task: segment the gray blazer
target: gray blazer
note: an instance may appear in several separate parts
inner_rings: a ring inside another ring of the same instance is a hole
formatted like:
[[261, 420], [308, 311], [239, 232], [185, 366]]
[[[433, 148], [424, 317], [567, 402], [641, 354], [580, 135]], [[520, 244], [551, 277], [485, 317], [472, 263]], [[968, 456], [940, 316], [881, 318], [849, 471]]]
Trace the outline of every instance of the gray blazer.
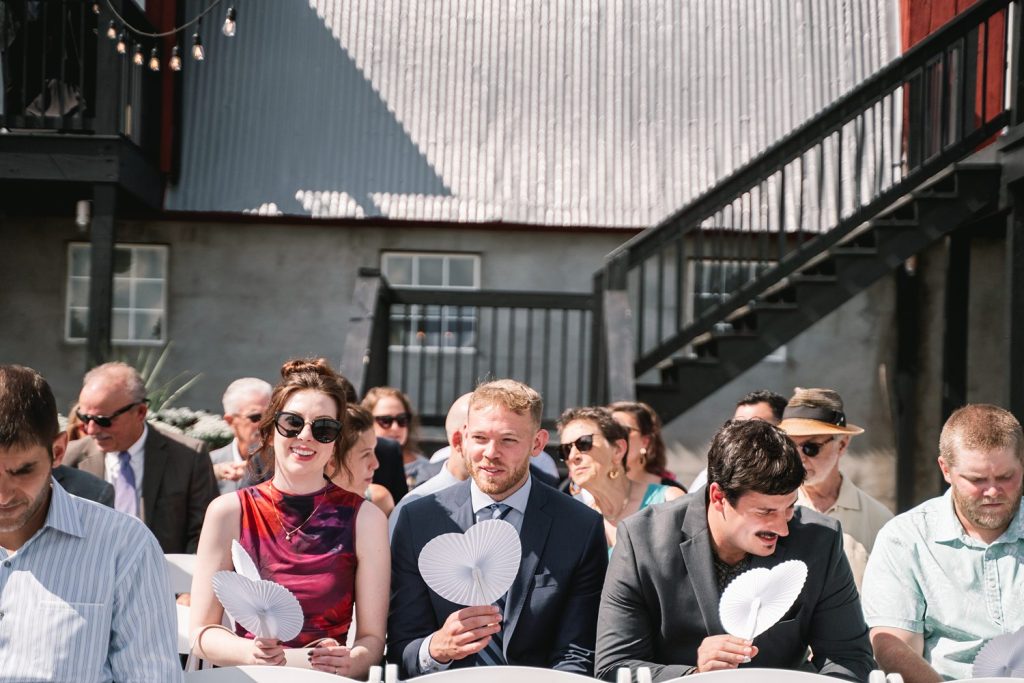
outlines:
[[[223, 462], [234, 462], [234, 456], [235, 440], [222, 447], [210, 452], [210, 457], [212, 466]], [[218, 479], [217, 484], [220, 494], [230, 493], [238, 490], [241, 480], [235, 481]]]
[[[620, 523], [603, 592], [598, 622], [596, 665], [598, 677], [613, 681], [618, 667], [650, 667], [655, 681], [667, 680], [694, 672], [698, 649], [705, 637], [725, 633], [718, 614], [719, 593], [714, 573], [704, 488], [676, 500], [647, 508]], [[807, 669], [807, 647], [811, 646], [813, 671], [863, 682], [875, 666], [859, 598], [843, 548], [839, 522], [797, 505], [787, 536], [779, 539], [773, 556], [752, 558], [751, 568], [772, 567], [791, 558], [801, 560], [808, 565], [808, 575], [800, 596], [783, 619], [753, 641], [760, 651], [746, 667]]]
[[[147, 438], [144, 445], [144, 470], [142, 486], [142, 508], [140, 516], [159, 542], [164, 553], [195, 553], [207, 506], [218, 493], [209, 455], [195, 440], [171, 437], [150, 424]], [[96, 445], [92, 438], [87, 437], [70, 442], [64, 463], [105, 479], [105, 455]]]
[[[522, 559], [518, 574], [509, 590], [504, 619], [503, 648], [508, 665], [552, 668], [587, 675], [592, 675], [596, 616], [608, 558], [602, 519], [595, 511], [534, 479], [521, 529]], [[459, 606], [442, 598], [427, 587], [418, 570], [418, 556], [426, 543], [440, 534], [465, 532], [474, 522], [469, 480], [414, 501], [401, 510], [392, 541], [392, 576], [388, 631], [387, 660], [398, 665], [402, 680], [419, 675], [418, 651], [425, 637], [436, 631]], [[472, 656], [453, 663], [452, 668], [473, 666], [477, 658]]]

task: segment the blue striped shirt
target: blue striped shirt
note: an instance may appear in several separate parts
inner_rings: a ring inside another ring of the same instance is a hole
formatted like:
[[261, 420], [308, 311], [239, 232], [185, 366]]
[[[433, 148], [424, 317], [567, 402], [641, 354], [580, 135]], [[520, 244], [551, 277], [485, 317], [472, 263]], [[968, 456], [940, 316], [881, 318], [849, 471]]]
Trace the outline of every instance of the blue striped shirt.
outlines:
[[83, 682], [183, 681], [176, 639], [176, 612], [166, 573], [165, 559], [155, 538], [140, 520], [69, 494], [54, 482], [45, 524], [13, 555], [0, 547], [0, 682], [69, 681]]

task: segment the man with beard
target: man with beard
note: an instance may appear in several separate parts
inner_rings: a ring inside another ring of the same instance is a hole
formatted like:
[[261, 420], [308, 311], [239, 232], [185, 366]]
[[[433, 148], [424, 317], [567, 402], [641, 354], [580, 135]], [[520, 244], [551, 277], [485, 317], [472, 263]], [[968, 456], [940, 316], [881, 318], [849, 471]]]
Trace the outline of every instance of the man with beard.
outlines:
[[[648, 507], [620, 522], [602, 597], [597, 630], [597, 676], [614, 681], [619, 667], [650, 667], [654, 681], [742, 666], [802, 670], [858, 681], [866, 680], [874, 665], [857, 591], [843, 550], [839, 522], [796, 504], [797, 490], [806, 473], [792, 441], [778, 428], [762, 420], [730, 421], [716, 435], [708, 453], [708, 485], [674, 501]], [[725, 633], [718, 604], [726, 585], [749, 569], [772, 568], [791, 559], [807, 565], [807, 578], [798, 597], [781, 619], [751, 641]]]
[[65, 492], [51, 477], [52, 463], [62, 457], [68, 436], [59, 430], [54, 396], [45, 380], [32, 369], [15, 365], [0, 365], [0, 644], [0, 681], [180, 681], [182, 676], [176, 646], [176, 619], [163, 556], [156, 540], [140, 520]]
[[863, 589], [864, 610], [877, 660], [885, 671], [901, 674], [907, 683], [971, 678], [973, 659], [988, 639], [1024, 628], [1024, 523], [1020, 510], [1024, 469], [1024, 438], [1020, 424], [1010, 412], [992, 405], [979, 404], [962, 407], [951, 415], [941, 431], [938, 464], [950, 490], [891, 520], [879, 533], [865, 573]]
[[[413, 502], [400, 511], [392, 539], [392, 589], [388, 628], [387, 660], [399, 665], [401, 679], [452, 668], [495, 665], [532, 666], [592, 675], [596, 618], [607, 561], [602, 518], [595, 512], [530, 476], [530, 456], [544, 447], [549, 435], [541, 426], [542, 399], [534, 389], [513, 380], [498, 380], [481, 385], [471, 395], [461, 443], [471, 478]], [[421, 549], [432, 539], [446, 533], [462, 534], [476, 522], [502, 518], [519, 532], [523, 556], [510, 589], [493, 604], [462, 607], [443, 598], [426, 585], [417, 566]]]

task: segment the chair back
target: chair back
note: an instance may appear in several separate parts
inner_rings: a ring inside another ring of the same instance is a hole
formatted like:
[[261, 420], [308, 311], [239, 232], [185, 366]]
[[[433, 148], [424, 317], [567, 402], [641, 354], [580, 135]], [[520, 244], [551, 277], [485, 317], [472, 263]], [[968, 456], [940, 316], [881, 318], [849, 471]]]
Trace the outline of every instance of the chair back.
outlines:
[[594, 679], [574, 673], [532, 667], [510, 666], [489, 666], [457, 669], [416, 677], [416, 683], [522, 683], [527, 680], [531, 683], [594, 683]]
[[176, 594], [190, 592], [191, 588], [192, 578], [195, 566], [196, 556], [191, 554], [165, 554], [165, 558], [167, 563], [167, 570], [170, 587], [172, 592]]
[[239, 666], [210, 669], [187, 673], [183, 676], [185, 683], [360, 683], [355, 679], [334, 675], [316, 670], [276, 666]]

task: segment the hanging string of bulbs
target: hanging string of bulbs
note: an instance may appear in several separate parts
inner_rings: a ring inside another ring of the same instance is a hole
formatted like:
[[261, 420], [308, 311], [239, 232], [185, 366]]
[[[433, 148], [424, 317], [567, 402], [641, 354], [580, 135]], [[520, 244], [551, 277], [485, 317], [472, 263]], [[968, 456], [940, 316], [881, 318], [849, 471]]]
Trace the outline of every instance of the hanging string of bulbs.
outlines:
[[[223, 2], [215, 0], [194, 18], [181, 25], [164, 32], [147, 32], [132, 26], [117, 10], [109, 0], [102, 2], [115, 18], [110, 20], [106, 30], [106, 37], [115, 43], [115, 49], [118, 54], [127, 57], [130, 46], [133, 42], [132, 60], [135, 65], [141, 67], [147, 63], [142, 38], [157, 39], [178, 35], [195, 26], [190, 51], [193, 61], [204, 61], [205, 51], [201, 36], [202, 20]], [[229, 6], [221, 30], [226, 37], [235, 37], [237, 29], [237, 12], [235, 6]], [[181, 45], [176, 41], [168, 61], [168, 68], [179, 73], [183, 66]], [[155, 44], [150, 51], [147, 68], [157, 73], [161, 67], [159, 47]], [[101, 2], [92, 2], [92, 10], [97, 16], [101, 11]]]

